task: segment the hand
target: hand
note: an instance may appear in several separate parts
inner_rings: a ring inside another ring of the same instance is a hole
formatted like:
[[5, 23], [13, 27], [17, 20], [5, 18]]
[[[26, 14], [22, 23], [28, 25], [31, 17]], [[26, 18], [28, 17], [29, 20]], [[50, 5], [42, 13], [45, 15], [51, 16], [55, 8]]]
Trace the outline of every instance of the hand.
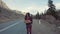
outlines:
[[26, 20], [23, 22], [27, 23], [31, 23], [31, 21], [30, 20]]
[[32, 21], [28, 20], [29, 23]]

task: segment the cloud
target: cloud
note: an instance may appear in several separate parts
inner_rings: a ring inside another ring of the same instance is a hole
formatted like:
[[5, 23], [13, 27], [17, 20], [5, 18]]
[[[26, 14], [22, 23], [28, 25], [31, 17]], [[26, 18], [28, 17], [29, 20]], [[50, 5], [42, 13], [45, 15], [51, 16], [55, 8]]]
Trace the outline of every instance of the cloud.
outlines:
[[55, 5], [57, 9], [60, 9], [60, 3], [56, 3]]
[[39, 6], [33, 5], [29, 7], [28, 7], [21, 11], [25, 12], [29, 12], [33, 14], [36, 14], [37, 12], [41, 13], [45, 13], [43, 12], [48, 9], [48, 6], [47, 5], [43, 6]]
[[[33, 5], [29, 7], [28, 7], [23, 10], [23, 12], [29, 12], [33, 14], [36, 14], [38, 10], [39, 13], [44, 13], [46, 9], [47, 10], [49, 8], [48, 5], [41, 6]], [[60, 3], [55, 3], [56, 9], [60, 9]]]

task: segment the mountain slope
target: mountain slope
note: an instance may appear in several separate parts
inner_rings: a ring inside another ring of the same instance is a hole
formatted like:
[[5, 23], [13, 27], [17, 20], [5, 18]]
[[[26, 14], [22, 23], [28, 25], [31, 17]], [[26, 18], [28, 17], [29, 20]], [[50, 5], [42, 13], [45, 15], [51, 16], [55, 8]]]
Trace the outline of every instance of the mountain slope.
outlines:
[[7, 5], [1, 0], [0, 1], [0, 7], [4, 8], [9, 9]]
[[17, 13], [18, 11], [17, 12], [8, 8], [8, 6], [1, 0], [0, 1], [0, 23], [12, 20], [16, 19], [20, 19], [19, 18], [24, 16], [20, 13], [21, 14]]

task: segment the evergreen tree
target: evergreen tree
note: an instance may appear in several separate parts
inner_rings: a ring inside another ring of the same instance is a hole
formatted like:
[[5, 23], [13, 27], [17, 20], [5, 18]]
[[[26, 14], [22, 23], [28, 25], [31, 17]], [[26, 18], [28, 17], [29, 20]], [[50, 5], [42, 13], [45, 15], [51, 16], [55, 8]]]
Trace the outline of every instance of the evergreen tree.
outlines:
[[49, 9], [47, 10], [47, 14], [54, 16], [56, 18], [57, 18], [56, 15], [56, 10], [55, 5], [54, 5], [52, 0], [49, 0], [48, 3]]
[[49, 0], [48, 3], [49, 8], [54, 9], [52, 10], [56, 10], [55, 7], [55, 5], [54, 5], [52, 0]]
[[38, 20], [39, 18], [39, 12], [37, 12], [36, 17]]

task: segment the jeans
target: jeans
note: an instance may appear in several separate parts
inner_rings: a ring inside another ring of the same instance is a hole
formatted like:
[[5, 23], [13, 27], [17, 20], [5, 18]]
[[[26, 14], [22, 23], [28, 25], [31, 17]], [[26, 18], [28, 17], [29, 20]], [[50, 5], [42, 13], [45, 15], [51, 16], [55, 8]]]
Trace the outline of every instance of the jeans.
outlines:
[[26, 24], [27, 34], [31, 34], [32, 24]]

